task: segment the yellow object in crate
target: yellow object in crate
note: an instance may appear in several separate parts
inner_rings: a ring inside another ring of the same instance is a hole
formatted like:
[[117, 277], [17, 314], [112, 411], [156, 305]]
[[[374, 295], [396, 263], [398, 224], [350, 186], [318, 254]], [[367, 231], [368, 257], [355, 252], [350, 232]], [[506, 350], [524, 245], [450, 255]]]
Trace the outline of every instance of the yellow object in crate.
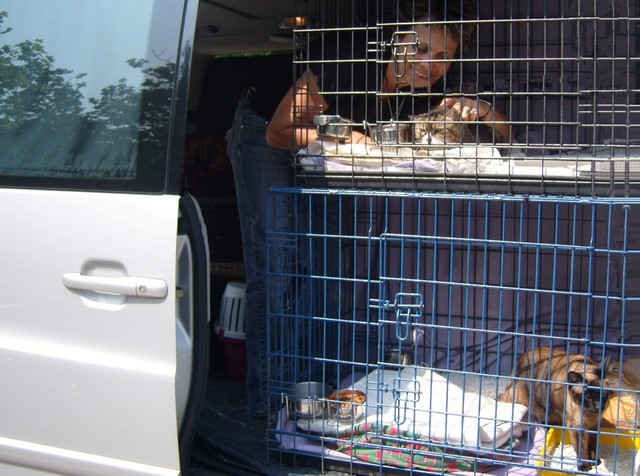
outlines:
[[[569, 436], [567, 431], [552, 428], [548, 430], [545, 441], [545, 446], [541, 449], [539, 458], [536, 462], [536, 466], [540, 467], [538, 474], [542, 476], [565, 476], [570, 473], [571, 469], [567, 468], [562, 470], [544, 467], [550, 462], [551, 457], [559, 445], [570, 444]], [[599, 439], [599, 445], [601, 448], [605, 446], [612, 447], [616, 445], [621, 449], [640, 451], [640, 431], [623, 430], [603, 427]]]
[[639, 403], [637, 392], [624, 392], [609, 398], [602, 414], [602, 418], [605, 425], [628, 430], [636, 428], [640, 422], [639, 409]]

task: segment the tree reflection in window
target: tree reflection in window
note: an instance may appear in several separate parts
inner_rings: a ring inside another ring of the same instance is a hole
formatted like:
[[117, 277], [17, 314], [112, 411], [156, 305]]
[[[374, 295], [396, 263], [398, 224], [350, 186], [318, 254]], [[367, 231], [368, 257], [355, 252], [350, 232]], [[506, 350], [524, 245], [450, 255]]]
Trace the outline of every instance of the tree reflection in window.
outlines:
[[143, 71], [143, 79], [140, 84], [130, 84], [124, 77], [114, 84], [106, 85], [95, 97], [85, 97], [84, 92], [86, 73], [58, 67], [41, 39], [26, 40], [13, 44], [5, 44], [1, 38], [12, 29], [5, 25], [8, 15], [6, 11], [0, 11], [0, 151], [0, 174], [12, 176], [56, 177], [112, 179], [134, 179], [142, 166], [153, 175], [155, 168], [159, 175], [164, 168], [175, 67], [175, 63], [167, 61], [158, 66], [150, 67], [145, 59], [128, 59], [128, 67]]

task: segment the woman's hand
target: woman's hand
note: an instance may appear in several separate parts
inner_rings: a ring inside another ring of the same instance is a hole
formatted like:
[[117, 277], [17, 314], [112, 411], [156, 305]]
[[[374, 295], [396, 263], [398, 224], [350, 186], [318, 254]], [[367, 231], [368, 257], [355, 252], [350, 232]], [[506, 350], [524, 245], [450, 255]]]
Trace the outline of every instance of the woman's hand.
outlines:
[[352, 131], [351, 134], [350, 142], [353, 144], [374, 144], [375, 142], [373, 139], [359, 131]]
[[440, 103], [440, 107], [453, 110], [457, 113], [461, 120], [470, 121], [483, 120], [489, 115], [492, 109], [491, 104], [485, 101], [463, 96], [457, 97], [447, 97]]
[[439, 106], [447, 109], [453, 109], [462, 121], [476, 121], [481, 120], [489, 127], [493, 128], [503, 141], [507, 142], [511, 141], [511, 127], [505, 115], [495, 110], [489, 102], [483, 100], [462, 96], [456, 97], [447, 97], [441, 102]]

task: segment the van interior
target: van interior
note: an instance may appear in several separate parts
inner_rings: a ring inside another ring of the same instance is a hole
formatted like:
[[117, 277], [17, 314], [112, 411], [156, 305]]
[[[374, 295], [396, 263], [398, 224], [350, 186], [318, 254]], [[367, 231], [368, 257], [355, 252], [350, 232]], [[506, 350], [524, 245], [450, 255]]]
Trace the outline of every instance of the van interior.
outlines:
[[252, 102], [255, 111], [268, 119], [291, 84], [292, 76], [291, 58], [292, 42], [291, 31], [279, 29], [283, 17], [305, 14], [308, 3], [293, 0], [275, 1], [258, 1], [200, 0], [190, 79], [184, 171], [184, 189], [197, 199], [206, 223], [210, 248], [211, 289], [210, 368], [206, 402], [199, 421], [192, 457], [193, 472], [200, 466], [223, 474], [276, 474], [278, 465], [268, 464], [266, 438], [267, 423], [265, 417], [254, 419], [248, 415], [242, 354], [244, 349], [226, 354], [219, 333], [219, 315], [223, 293], [228, 283], [244, 282], [244, 269], [233, 173], [226, 149], [225, 133], [231, 128], [236, 105], [242, 93], [253, 87]]
[[[233, 352], [225, 352], [225, 345], [219, 337], [222, 296], [228, 283], [244, 282], [244, 268], [233, 173], [226, 149], [225, 135], [232, 126], [235, 109], [240, 96], [251, 87], [251, 107], [263, 117], [268, 120], [293, 81], [292, 52], [293, 41], [291, 28], [281, 26], [285, 18], [308, 15], [312, 12], [341, 14], [340, 6], [352, 2], [281, 0], [200, 0], [190, 78], [183, 188], [198, 200], [207, 227], [211, 261], [211, 281], [210, 368], [206, 402], [199, 420], [192, 456], [192, 467], [195, 472], [199, 466], [225, 474], [348, 474], [344, 468], [322, 468], [317, 460], [305, 459], [285, 460], [268, 455], [267, 433], [269, 424], [265, 417], [253, 418], [248, 414], [242, 358]], [[344, 14], [351, 19], [353, 12], [350, 8]]]
[[[211, 360], [206, 404], [201, 415], [193, 458], [196, 464], [227, 474], [311, 474], [330, 471], [349, 473], [353, 469], [321, 467], [318, 460], [277, 461], [268, 456], [268, 423], [265, 418], [251, 418], [246, 412], [247, 398], [244, 386], [241, 356], [226, 351], [218, 338], [219, 314], [224, 290], [229, 282], [244, 282], [243, 258], [232, 167], [227, 154], [225, 135], [232, 125], [234, 110], [241, 94], [249, 88], [253, 88], [252, 105], [261, 116], [268, 119], [291, 84], [296, 73], [292, 64], [292, 30], [282, 26], [286, 17], [322, 15], [333, 16], [331, 20], [339, 23], [343, 16], [350, 22], [361, 13], [353, 5], [366, 2], [331, 0], [200, 0], [191, 71], [184, 170], [184, 189], [197, 198], [207, 225], [211, 260]], [[530, 70], [521, 63], [514, 65], [484, 65], [490, 73], [485, 77], [487, 85], [474, 79], [476, 89], [490, 86], [496, 68], [512, 67], [511, 75], [522, 73], [520, 80], [529, 82], [527, 92], [544, 94], [545, 88], [553, 88], [559, 77], [552, 64], [543, 71]], [[500, 44], [500, 36], [534, 37], [534, 31], [519, 31], [504, 23], [494, 25], [494, 38], [486, 39], [486, 48], [494, 48], [487, 56], [502, 54], [494, 46]], [[533, 127], [524, 141], [537, 144], [546, 141], [576, 143], [576, 138], [551, 137], [556, 133], [552, 128], [538, 130], [542, 135], [538, 138]], [[489, 3], [500, 18], [508, 17], [512, 2], [497, 0]], [[538, 122], [556, 113], [555, 105], [545, 102], [546, 113], [528, 110], [529, 121], [536, 122], [532, 117], [538, 115]], [[521, 2], [523, 8], [561, 8], [542, 2]], [[561, 42], [551, 30], [542, 47], [559, 46]], [[565, 72], [564, 81], [573, 81]], [[572, 135], [577, 128], [564, 131]]]

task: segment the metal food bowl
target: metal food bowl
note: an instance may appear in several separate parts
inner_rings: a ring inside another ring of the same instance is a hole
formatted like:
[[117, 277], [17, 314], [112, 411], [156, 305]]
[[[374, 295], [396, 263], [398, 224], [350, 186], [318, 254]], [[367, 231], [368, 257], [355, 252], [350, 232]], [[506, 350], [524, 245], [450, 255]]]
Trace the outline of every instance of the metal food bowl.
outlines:
[[365, 413], [366, 403], [366, 395], [364, 392], [357, 390], [340, 390], [342, 391], [335, 392], [329, 396], [329, 417], [334, 418], [340, 421], [356, 421], [363, 417]]
[[369, 125], [369, 136], [373, 138], [378, 145], [395, 145], [411, 143], [411, 128], [410, 124], [398, 123], [387, 123], [381, 124]]
[[306, 381], [294, 384], [291, 388], [288, 396], [289, 408], [291, 416], [296, 419], [310, 419], [323, 418], [325, 413], [325, 403], [322, 399], [331, 391], [328, 385], [315, 381]]
[[351, 136], [351, 130], [350, 121], [347, 120], [338, 115], [319, 115], [314, 117], [314, 125], [316, 126], [318, 134], [320, 138], [341, 141], [348, 140]]

